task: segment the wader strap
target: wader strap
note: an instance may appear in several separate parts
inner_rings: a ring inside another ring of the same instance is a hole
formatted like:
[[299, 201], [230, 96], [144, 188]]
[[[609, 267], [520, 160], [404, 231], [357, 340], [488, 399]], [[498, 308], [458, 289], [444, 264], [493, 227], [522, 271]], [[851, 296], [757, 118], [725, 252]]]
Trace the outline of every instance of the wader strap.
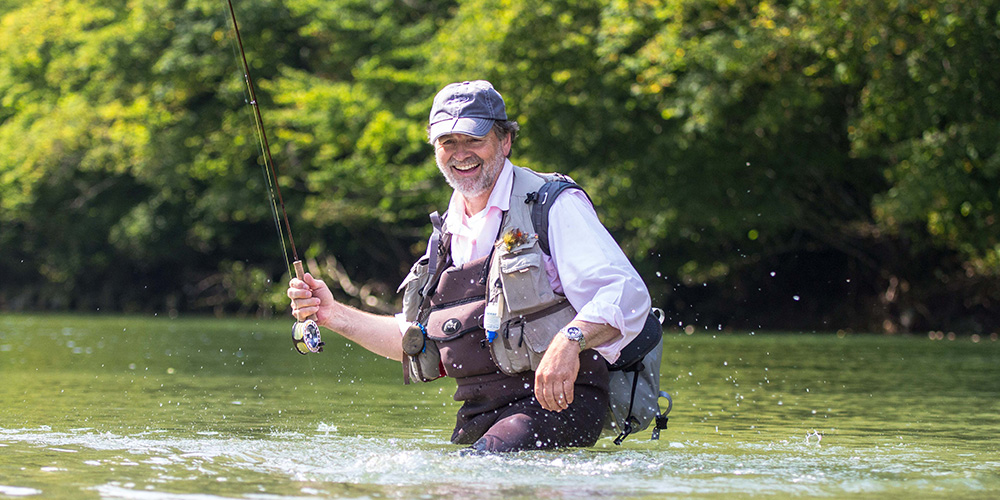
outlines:
[[[421, 299], [416, 318], [421, 321], [428, 309], [430, 303], [430, 299], [435, 293], [442, 274], [452, 263], [450, 251], [451, 233], [444, 233], [436, 255], [429, 263], [429, 269], [435, 268], [431, 278], [420, 292]], [[436, 239], [432, 236], [432, 242]]]
[[438, 260], [433, 257], [432, 251], [438, 251], [438, 255], [440, 255], [440, 240], [443, 233], [443, 223], [440, 215], [436, 211], [430, 214], [430, 218], [432, 223], [432, 234], [428, 243], [428, 251], [427, 251], [429, 259], [428, 268], [428, 273], [433, 276], [437, 270], [438, 264]]
[[[423, 289], [419, 291], [421, 298], [420, 304], [417, 311], [415, 324], [419, 327], [424, 338], [424, 342], [428, 341], [426, 326], [420, 321], [426, 321], [425, 314], [427, 313], [430, 302], [430, 297], [434, 295], [442, 274], [451, 265], [450, 247], [451, 237], [450, 233], [441, 233], [441, 219], [435, 211], [431, 216], [432, 224], [434, 224], [434, 230], [428, 244], [428, 253], [430, 257], [427, 270], [433, 274]], [[407, 366], [409, 356], [404, 353], [403, 368], [403, 374], [404, 384], [409, 384], [411, 380]]]

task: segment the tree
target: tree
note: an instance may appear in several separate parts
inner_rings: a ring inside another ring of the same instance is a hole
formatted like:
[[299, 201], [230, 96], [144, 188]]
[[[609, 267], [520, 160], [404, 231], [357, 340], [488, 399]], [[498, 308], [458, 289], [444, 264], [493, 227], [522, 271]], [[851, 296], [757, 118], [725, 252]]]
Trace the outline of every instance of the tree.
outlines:
[[[219, 249], [236, 259], [259, 255], [261, 242], [249, 236], [268, 226], [269, 214], [261, 200], [263, 178], [244, 175], [256, 171], [256, 157], [245, 126], [240, 83], [230, 56], [228, 18], [216, 2], [194, 1], [183, 3], [153, 0], [141, 2], [29, 2], [4, 16], [0, 41], [0, 88], [5, 108], [0, 118], [0, 181], [4, 248], [12, 248], [21, 259], [4, 261], [5, 287], [17, 291], [18, 302], [36, 306], [143, 309], [197, 305], [200, 293], [196, 284], [220, 268]], [[289, 54], [298, 25], [279, 5], [260, 3], [256, 20], [260, 31], [289, 44], [275, 43], [254, 62], [264, 72], [280, 61], [295, 61]]]
[[[525, 129], [523, 163], [571, 173], [588, 185], [606, 220], [647, 273], [668, 278], [652, 284], [656, 294], [673, 305], [675, 319], [752, 326], [781, 323], [787, 327], [851, 327], [868, 329], [933, 328], [978, 315], [981, 326], [996, 318], [996, 234], [990, 209], [997, 200], [995, 166], [995, 102], [986, 103], [998, 80], [990, 64], [998, 55], [996, 2], [975, 5], [946, 2], [836, 2], [828, 1], [750, 2], [677, 0], [658, 2], [565, 1], [540, 5], [528, 2], [465, 3], [436, 44], [443, 54], [432, 69], [459, 75], [482, 70], [513, 96]], [[926, 175], [902, 177], [921, 156]], [[939, 120], [954, 115], [960, 123], [939, 131]], [[944, 297], [967, 306], [936, 307]], [[941, 162], [953, 164], [942, 187]], [[961, 278], [958, 285], [941, 289], [940, 282]], [[925, 211], [934, 199], [944, 210]], [[473, 37], [480, 29], [492, 36]]]
[[[998, 2], [815, 0], [756, 1], [710, 0], [616, 1], [253, 0], [237, 2], [237, 14], [293, 233], [305, 260], [314, 261], [344, 283], [344, 299], [391, 310], [392, 289], [428, 236], [425, 213], [445, 207], [449, 190], [434, 167], [424, 131], [433, 93], [451, 81], [487, 78], [507, 97], [509, 114], [522, 125], [514, 163], [544, 171], [566, 171], [587, 188], [603, 219], [646, 277], [657, 304], [667, 308], [674, 323], [714, 326], [886, 330], [957, 328], [972, 331], [998, 324], [1000, 244], [993, 207], [1000, 203], [997, 144]], [[28, 307], [268, 311], [286, 304], [282, 291], [288, 251], [275, 239], [266, 180], [225, 8], [214, 0], [19, 1], [0, 7], [0, 192], [0, 307]]]

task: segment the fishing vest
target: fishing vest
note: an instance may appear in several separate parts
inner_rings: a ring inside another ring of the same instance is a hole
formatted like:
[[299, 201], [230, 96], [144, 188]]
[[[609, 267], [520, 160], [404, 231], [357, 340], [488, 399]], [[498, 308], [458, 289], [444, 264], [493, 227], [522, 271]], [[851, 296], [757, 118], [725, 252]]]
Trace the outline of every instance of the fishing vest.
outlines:
[[[470, 307], [481, 311], [475, 321], [487, 331], [489, 348], [496, 366], [501, 372], [512, 375], [536, 369], [550, 342], [559, 330], [575, 318], [576, 312], [566, 297], [553, 291], [544, 268], [542, 250], [531, 220], [530, 202], [545, 181], [569, 179], [559, 174], [541, 174], [515, 166], [509, 209], [503, 215], [497, 239], [489, 256], [482, 262], [484, 294], [480, 303]], [[420, 346], [420, 352], [406, 355], [410, 358], [406, 375], [408, 380], [429, 381], [448, 373], [447, 365], [437, 366], [440, 354], [427, 351], [428, 345], [421, 338], [443, 338], [458, 332], [444, 331], [445, 326], [454, 327], [456, 323], [441, 326], [441, 332], [429, 323], [432, 296], [438, 291], [440, 277], [450, 263], [450, 236], [443, 224], [443, 218], [436, 214], [431, 215], [433, 230], [426, 255], [415, 264], [400, 287], [403, 292], [403, 312], [405, 319], [416, 326], [404, 338], [404, 352]]]
[[[426, 254], [415, 263], [399, 288], [403, 293], [403, 317], [412, 324], [403, 335], [404, 381], [427, 382], [446, 375], [457, 378], [460, 387], [454, 398], [460, 400], [468, 381], [493, 382], [503, 376], [531, 378], [553, 337], [576, 316], [576, 311], [564, 296], [553, 291], [544, 268], [543, 255], [547, 253], [548, 210], [557, 195], [566, 189], [579, 187], [562, 174], [541, 174], [515, 165], [509, 210], [504, 213], [496, 241], [489, 256], [459, 267], [451, 266], [450, 237], [441, 217], [435, 212], [431, 217], [433, 229]], [[655, 419], [654, 440], [666, 425], [666, 412], [659, 413], [658, 398], [666, 395], [658, 390], [662, 335], [658, 322], [647, 320], [647, 327], [640, 336], [647, 341], [640, 347], [634, 340], [626, 349], [636, 350], [609, 367], [581, 367], [581, 373], [605, 375], [610, 368], [611, 403], [609, 429], [620, 433], [616, 443], [632, 432], [644, 429]], [[468, 355], [488, 350], [489, 356]], [[480, 337], [468, 334], [479, 329]]]

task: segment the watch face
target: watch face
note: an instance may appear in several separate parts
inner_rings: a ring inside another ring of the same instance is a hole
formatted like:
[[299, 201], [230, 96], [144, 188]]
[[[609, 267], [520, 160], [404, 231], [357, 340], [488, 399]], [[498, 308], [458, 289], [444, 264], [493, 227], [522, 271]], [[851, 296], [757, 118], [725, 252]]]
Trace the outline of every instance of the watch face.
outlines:
[[577, 342], [579, 344], [581, 351], [586, 349], [586, 343], [584, 335], [582, 331], [577, 327], [570, 327], [566, 329], [566, 336], [569, 340]]

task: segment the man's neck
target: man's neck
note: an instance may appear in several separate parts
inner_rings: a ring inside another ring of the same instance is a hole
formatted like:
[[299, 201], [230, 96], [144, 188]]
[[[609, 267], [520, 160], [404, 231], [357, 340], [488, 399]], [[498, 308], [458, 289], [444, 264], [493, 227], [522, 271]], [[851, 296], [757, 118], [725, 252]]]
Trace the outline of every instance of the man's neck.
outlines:
[[465, 208], [465, 212], [466, 216], [471, 217], [485, 209], [488, 204], [489, 198], [492, 191], [492, 186], [490, 189], [481, 194], [471, 198], [466, 196], [462, 193], [458, 193], [462, 200]]

